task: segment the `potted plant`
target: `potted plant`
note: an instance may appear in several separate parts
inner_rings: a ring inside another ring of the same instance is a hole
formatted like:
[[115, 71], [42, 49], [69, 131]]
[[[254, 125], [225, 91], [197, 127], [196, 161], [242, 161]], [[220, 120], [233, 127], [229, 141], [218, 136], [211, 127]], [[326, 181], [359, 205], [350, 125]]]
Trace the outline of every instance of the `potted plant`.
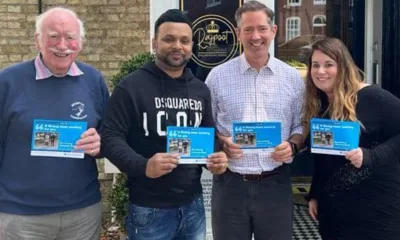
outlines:
[[154, 60], [154, 56], [152, 53], [146, 52], [142, 52], [135, 55], [130, 59], [126, 61], [123, 62], [118, 73], [110, 79], [111, 85], [112, 89], [113, 88], [118, 85], [119, 81], [124, 77], [130, 73], [137, 70], [150, 60]]
[[307, 74], [307, 65], [304, 63], [294, 59], [289, 59], [291, 60], [287, 60], [286, 63], [291, 66], [296, 68], [299, 72], [302, 78], [305, 79]]

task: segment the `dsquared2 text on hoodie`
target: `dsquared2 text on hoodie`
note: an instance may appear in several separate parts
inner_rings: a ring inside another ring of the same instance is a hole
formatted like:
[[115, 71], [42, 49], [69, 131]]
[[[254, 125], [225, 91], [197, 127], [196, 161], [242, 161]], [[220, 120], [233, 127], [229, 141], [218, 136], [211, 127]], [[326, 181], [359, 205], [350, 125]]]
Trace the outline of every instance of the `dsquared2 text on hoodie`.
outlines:
[[[202, 103], [203, 102], [192, 99], [182, 98], [174, 98], [166, 97], [168, 98], [158, 97], [154, 97], [155, 108], [159, 110], [157, 114], [157, 133], [161, 136], [166, 136], [166, 129], [163, 129], [163, 117], [168, 121], [169, 116], [167, 111], [168, 109], [181, 110], [176, 112], [176, 126], [180, 126], [185, 127], [189, 126], [198, 127], [200, 126], [202, 119], [202, 112], [203, 108]], [[143, 111], [143, 125], [145, 132], [145, 136], [149, 135], [147, 120], [147, 113]], [[194, 113], [195, 117], [195, 122], [194, 125], [188, 117], [188, 110], [190, 115], [190, 113]]]

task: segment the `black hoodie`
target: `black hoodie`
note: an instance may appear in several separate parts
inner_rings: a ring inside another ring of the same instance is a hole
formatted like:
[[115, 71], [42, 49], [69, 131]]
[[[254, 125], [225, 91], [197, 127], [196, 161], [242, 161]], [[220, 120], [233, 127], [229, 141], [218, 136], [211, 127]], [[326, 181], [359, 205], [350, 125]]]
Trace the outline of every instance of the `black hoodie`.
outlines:
[[213, 127], [210, 93], [206, 85], [194, 77], [190, 69], [186, 68], [182, 76], [173, 80], [153, 62], [149, 62], [138, 70], [126, 76], [113, 91], [103, 122], [102, 137], [102, 155], [107, 158], [123, 172], [128, 175], [129, 198], [131, 203], [146, 207], [162, 208], [177, 207], [190, 202], [202, 193], [200, 179], [203, 168], [199, 165], [180, 165], [170, 173], [155, 179], [148, 178], [145, 174], [148, 159], [157, 153], [166, 152], [166, 126], [190, 126]]

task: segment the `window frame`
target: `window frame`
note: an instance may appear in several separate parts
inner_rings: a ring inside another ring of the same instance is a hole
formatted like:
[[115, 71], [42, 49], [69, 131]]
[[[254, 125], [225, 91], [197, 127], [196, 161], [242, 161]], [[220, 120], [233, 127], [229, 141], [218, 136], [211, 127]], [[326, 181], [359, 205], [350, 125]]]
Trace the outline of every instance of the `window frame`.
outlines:
[[[315, 15], [313, 18], [312, 24], [313, 28], [316, 27], [322, 27], [326, 26], [326, 16], [324, 15]], [[322, 24], [318, 23], [317, 25], [314, 23], [317, 18], [322, 18], [324, 23], [320, 23]]]
[[326, 5], [326, 0], [313, 0], [313, 4], [316, 5]]
[[[301, 36], [301, 18], [296, 16], [294, 16], [286, 18], [286, 37], [285, 35], [286, 42], [287, 42], [299, 36]], [[295, 29], [298, 33], [297, 35], [291, 38], [289, 38], [289, 32], [293, 32], [295, 30], [291, 28], [289, 28], [289, 24], [291, 20], [297, 20], [298, 24], [298, 27], [299, 28]]]
[[287, 6], [294, 7], [303, 5], [302, 4], [302, 0], [296, 0], [299, 2], [297, 3], [298, 2], [293, 3], [295, 2], [290, 2], [295, 0], [287, 0]]

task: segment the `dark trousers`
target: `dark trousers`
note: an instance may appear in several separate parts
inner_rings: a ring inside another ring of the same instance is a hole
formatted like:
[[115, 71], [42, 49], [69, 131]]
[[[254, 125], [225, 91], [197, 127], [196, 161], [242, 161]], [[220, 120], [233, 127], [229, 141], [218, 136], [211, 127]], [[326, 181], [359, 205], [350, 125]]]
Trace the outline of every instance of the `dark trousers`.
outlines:
[[286, 165], [279, 168], [278, 174], [258, 181], [246, 181], [239, 175], [228, 171], [221, 175], [214, 175], [212, 194], [212, 224], [214, 240], [250, 240], [254, 234], [254, 240], [292, 240], [292, 229], [293, 211], [292, 194], [290, 178], [289, 167]]

